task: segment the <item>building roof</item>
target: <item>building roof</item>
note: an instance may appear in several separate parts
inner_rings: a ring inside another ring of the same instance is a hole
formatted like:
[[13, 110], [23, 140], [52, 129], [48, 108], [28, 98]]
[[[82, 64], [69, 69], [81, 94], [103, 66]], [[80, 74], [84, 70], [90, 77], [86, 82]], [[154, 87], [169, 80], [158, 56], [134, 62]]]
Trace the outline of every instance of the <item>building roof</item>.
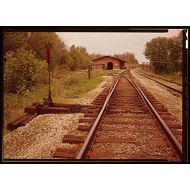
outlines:
[[101, 57], [91, 60], [94, 61], [105, 58], [105, 57], [109, 57], [120, 61], [120, 62], [124, 62], [123, 63], [127, 61], [114, 57], [110, 56], [105, 56]]

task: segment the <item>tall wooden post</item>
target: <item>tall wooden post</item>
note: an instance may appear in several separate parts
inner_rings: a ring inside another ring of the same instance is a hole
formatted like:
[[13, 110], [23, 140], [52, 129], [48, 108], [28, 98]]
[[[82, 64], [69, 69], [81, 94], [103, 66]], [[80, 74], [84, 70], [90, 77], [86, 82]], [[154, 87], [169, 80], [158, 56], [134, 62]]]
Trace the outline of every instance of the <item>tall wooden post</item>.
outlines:
[[48, 71], [49, 85], [48, 95], [47, 104], [51, 106], [53, 104], [51, 96], [50, 80], [50, 49], [52, 46], [53, 45], [48, 42], [46, 45], [46, 57], [48, 65]]
[[90, 81], [91, 75], [91, 65], [89, 63], [88, 68], [88, 78]]

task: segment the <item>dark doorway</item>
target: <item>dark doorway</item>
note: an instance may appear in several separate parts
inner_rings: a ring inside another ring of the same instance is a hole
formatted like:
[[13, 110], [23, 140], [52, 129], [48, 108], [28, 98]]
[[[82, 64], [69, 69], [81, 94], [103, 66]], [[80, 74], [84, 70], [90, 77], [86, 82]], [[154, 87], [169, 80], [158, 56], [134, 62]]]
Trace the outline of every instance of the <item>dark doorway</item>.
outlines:
[[108, 62], [107, 67], [108, 70], [113, 70], [113, 63], [112, 62]]

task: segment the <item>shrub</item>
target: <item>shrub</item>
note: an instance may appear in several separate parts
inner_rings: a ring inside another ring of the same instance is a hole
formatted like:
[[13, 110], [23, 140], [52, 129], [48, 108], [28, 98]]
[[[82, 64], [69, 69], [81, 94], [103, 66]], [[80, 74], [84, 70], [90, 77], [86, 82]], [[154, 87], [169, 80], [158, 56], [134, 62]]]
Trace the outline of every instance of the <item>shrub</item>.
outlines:
[[43, 61], [36, 59], [34, 54], [31, 50], [27, 50], [24, 48], [20, 48], [15, 51], [16, 52], [10, 52], [12, 51], [7, 52], [5, 56], [4, 73], [4, 77], [5, 87], [6, 91], [14, 93], [21, 93], [29, 91], [31, 91], [32, 87], [35, 83], [41, 74], [45, 75], [44, 74], [46, 71], [47, 64]]

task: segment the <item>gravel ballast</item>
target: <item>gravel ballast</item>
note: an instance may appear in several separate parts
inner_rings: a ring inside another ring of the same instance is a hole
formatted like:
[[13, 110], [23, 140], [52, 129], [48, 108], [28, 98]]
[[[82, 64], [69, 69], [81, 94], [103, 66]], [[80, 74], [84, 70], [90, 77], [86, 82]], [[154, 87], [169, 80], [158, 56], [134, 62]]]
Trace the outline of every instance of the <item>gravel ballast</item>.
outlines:
[[[52, 159], [56, 148], [62, 145], [62, 140], [64, 135], [76, 133], [79, 119], [85, 114], [79, 113], [75, 114], [48, 114], [40, 115], [24, 126], [20, 127], [13, 131], [5, 135], [3, 139], [3, 158], [6, 159]], [[97, 88], [96, 88], [91, 91], [83, 98], [74, 99], [72, 103], [89, 104], [103, 91], [105, 84], [111, 80], [111, 77], [105, 77], [105, 79], [99, 84]]]
[[157, 83], [142, 76], [135, 72], [135, 69], [131, 71], [132, 75], [139, 80], [144, 87], [160, 102], [167, 108], [171, 115], [172, 115], [176, 118], [180, 125], [182, 125], [182, 96], [177, 97], [177, 96], [172, 95], [169, 91], [163, 88]]
[[15, 130], [5, 135], [4, 140], [4, 158], [7, 159], [49, 159], [53, 157], [53, 154], [58, 145], [61, 143], [63, 136], [73, 131], [78, 125], [78, 120], [83, 114], [45, 114], [39, 116], [26, 125]]

